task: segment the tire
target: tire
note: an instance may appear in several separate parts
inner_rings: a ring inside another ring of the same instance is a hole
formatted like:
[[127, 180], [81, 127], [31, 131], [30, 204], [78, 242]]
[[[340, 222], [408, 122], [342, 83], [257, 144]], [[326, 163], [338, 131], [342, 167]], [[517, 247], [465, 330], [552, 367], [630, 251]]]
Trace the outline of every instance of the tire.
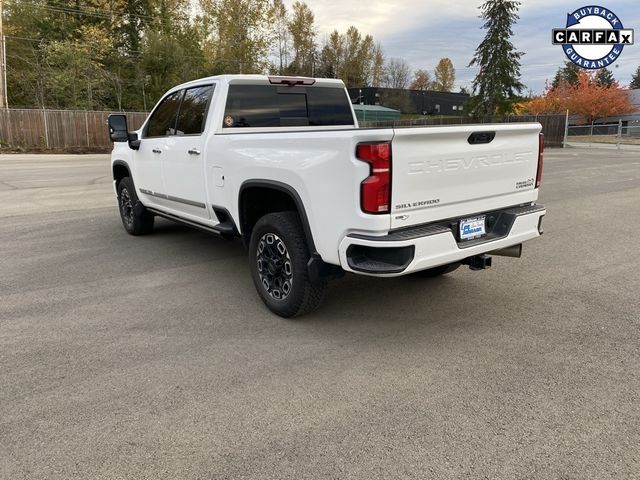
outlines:
[[249, 247], [249, 257], [252, 279], [261, 299], [270, 310], [281, 317], [288, 318], [299, 316], [316, 310], [323, 301], [326, 290], [326, 281], [313, 283], [309, 279], [307, 267], [310, 255], [301, 223], [296, 212], [287, 211], [268, 214], [259, 219], [252, 231]]
[[457, 262], [448, 264], [416, 272], [413, 275], [426, 278], [432, 278], [436, 277], [453, 272], [461, 266], [461, 263]]
[[142, 235], [150, 233], [153, 229], [154, 221], [154, 215], [146, 209], [142, 203], [138, 199], [132, 179], [129, 177], [125, 177], [118, 183], [118, 203], [121, 220], [126, 231], [132, 235]]

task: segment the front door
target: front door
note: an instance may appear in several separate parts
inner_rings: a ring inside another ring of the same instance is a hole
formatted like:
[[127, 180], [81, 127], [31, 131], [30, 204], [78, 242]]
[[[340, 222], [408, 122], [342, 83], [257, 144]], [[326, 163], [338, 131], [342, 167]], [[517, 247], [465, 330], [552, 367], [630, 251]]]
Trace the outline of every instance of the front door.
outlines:
[[140, 146], [135, 155], [135, 170], [134, 181], [136, 186], [141, 194], [144, 204], [163, 205], [162, 200], [165, 194], [162, 159], [166, 149], [166, 138], [174, 133], [174, 127], [183, 91], [179, 91], [167, 95], [154, 110], [142, 133]]

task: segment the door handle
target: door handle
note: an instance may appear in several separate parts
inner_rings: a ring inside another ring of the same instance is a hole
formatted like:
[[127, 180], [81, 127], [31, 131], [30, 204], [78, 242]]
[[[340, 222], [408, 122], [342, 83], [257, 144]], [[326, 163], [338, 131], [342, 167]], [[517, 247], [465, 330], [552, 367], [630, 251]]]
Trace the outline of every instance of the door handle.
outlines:
[[188, 154], [193, 155], [200, 155], [200, 150], [196, 148], [192, 148], [188, 150]]
[[162, 152], [162, 150], [160, 148], [156, 147], [152, 149], [152, 152], [157, 154], [161, 154]]

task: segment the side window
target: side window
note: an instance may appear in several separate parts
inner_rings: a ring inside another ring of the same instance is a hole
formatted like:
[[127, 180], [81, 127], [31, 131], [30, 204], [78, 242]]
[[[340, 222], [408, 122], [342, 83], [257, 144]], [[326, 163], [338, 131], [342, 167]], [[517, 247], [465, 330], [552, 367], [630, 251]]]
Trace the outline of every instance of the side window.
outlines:
[[171, 135], [175, 133], [175, 127], [179, 104], [184, 91], [181, 90], [166, 97], [154, 112], [149, 120], [144, 137], [159, 137]]
[[201, 134], [204, 129], [208, 104], [214, 87], [213, 85], [190, 88], [186, 90], [179, 111], [176, 129], [176, 135], [188, 135]]

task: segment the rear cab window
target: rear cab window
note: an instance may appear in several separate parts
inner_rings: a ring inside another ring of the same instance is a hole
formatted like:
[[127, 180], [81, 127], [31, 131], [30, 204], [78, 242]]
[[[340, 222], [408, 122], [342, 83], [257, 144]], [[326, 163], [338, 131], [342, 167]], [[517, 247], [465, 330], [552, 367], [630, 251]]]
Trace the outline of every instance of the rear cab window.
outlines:
[[354, 120], [349, 99], [344, 89], [340, 87], [261, 85], [231, 84], [228, 92], [222, 128], [272, 127], [293, 127], [354, 126]]

